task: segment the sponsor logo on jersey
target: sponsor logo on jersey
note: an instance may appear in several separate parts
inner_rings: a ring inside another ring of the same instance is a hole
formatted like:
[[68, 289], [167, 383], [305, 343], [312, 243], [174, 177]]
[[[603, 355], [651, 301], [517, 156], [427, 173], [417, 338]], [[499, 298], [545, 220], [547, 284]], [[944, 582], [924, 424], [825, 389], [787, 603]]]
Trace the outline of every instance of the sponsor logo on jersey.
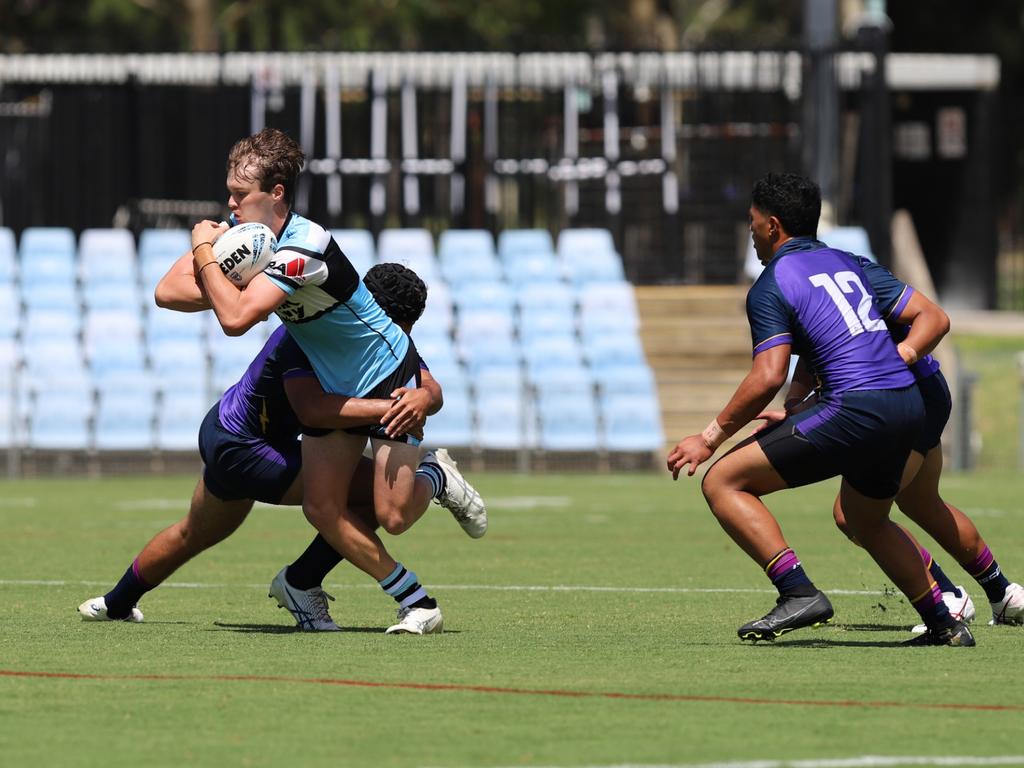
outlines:
[[287, 262], [272, 262], [267, 269], [288, 277], [301, 277], [304, 273], [306, 259], [299, 257]]

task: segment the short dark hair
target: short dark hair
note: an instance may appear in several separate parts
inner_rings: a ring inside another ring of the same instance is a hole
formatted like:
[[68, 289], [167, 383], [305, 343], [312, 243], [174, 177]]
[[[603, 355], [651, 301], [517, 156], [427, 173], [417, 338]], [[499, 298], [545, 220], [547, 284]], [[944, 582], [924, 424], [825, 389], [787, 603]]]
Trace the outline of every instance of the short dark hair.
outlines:
[[765, 214], [777, 217], [787, 235], [795, 237], [816, 235], [821, 211], [821, 194], [818, 185], [810, 179], [794, 173], [769, 174], [754, 182], [751, 198], [752, 205]]
[[270, 192], [277, 183], [283, 186], [286, 200], [290, 206], [294, 198], [294, 189], [298, 175], [303, 167], [305, 156], [296, 141], [280, 130], [273, 128], [264, 128], [259, 132], [236, 142], [229, 154], [227, 164], [228, 174], [237, 169], [240, 177], [258, 183], [261, 191]]
[[365, 285], [385, 312], [396, 322], [414, 324], [424, 312], [427, 295], [427, 287], [414, 271], [398, 263], [381, 263], [370, 268], [363, 279]]

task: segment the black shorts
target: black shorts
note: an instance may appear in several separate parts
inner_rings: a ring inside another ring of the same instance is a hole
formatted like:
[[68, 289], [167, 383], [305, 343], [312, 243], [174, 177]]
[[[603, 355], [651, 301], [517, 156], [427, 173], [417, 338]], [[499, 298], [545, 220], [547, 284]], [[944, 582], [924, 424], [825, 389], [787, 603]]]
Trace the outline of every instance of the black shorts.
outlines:
[[[361, 397], [367, 399], [390, 399], [392, 392], [401, 387], [414, 388], [421, 385], [421, 371], [419, 354], [410, 338], [408, 352], [396, 369]], [[342, 430], [346, 433], [391, 441], [416, 445], [419, 441], [407, 434], [397, 438], [387, 437], [383, 425], [371, 424]], [[302, 434], [314, 437], [321, 437], [335, 430], [307, 427], [303, 427]]]
[[950, 416], [952, 404], [948, 384], [940, 370], [933, 374], [918, 381], [917, 385], [923, 399], [925, 410], [925, 423], [913, 447], [914, 451], [924, 455], [940, 444], [942, 434]]
[[298, 476], [301, 466], [301, 445], [298, 439], [277, 445], [254, 439], [240, 437], [226, 430], [220, 422], [218, 414], [219, 402], [210, 409], [204, 420], [199, 431], [199, 450], [205, 465], [203, 477], [207, 489], [215, 496], [225, 501], [250, 499], [273, 504], [278, 504]]
[[848, 391], [834, 398], [829, 398], [757, 435], [757, 440], [773, 467], [790, 487], [798, 487], [840, 475], [864, 496], [880, 499], [893, 497], [899, 489], [902, 473], [910, 452], [918, 440], [925, 421], [925, 410], [917, 385], [896, 390]]

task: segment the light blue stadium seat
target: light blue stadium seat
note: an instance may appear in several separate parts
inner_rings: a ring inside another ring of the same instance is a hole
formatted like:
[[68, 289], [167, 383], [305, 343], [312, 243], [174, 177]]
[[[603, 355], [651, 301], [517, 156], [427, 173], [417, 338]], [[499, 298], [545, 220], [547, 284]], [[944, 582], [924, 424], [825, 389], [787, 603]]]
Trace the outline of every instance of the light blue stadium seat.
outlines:
[[109, 340], [120, 340], [127, 344], [140, 343], [142, 339], [143, 321], [138, 312], [126, 308], [89, 311], [84, 315], [83, 332], [83, 340], [87, 351], [97, 344]]
[[502, 361], [487, 365], [482, 365], [473, 372], [472, 385], [478, 399], [482, 396], [499, 393], [523, 398], [526, 393], [526, 382], [522, 367], [517, 361]]
[[629, 366], [610, 366], [594, 368], [592, 370], [601, 397], [609, 397], [619, 395], [626, 395], [657, 400], [657, 393], [656, 380], [648, 364]]
[[415, 324], [413, 331], [414, 336], [418, 334], [429, 335], [451, 334], [454, 326], [454, 317], [453, 304], [450, 293], [446, 285], [439, 283], [429, 287], [424, 312]]
[[107, 229], [91, 228], [83, 231], [80, 237], [78, 250], [79, 274], [84, 285], [99, 283], [137, 283], [138, 270], [135, 243], [132, 233], [125, 229]]
[[107, 395], [101, 394], [94, 423], [94, 447], [98, 450], [142, 450], [154, 448], [156, 444], [154, 430], [154, 423], [156, 411], [154, 398], [151, 393], [127, 391], [118, 391]]
[[633, 286], [627, 280], [611, 282], [589, 283], [578, 286], [578, 300], [581, 319], [593, 314], [614, 314], [624, 323], [636, 328], [639, 324], [639, 315]]
[[553, 396], [537, 400], [538, 418], [538, 446], [545, 451], [592, 451], [599, 448], [598, 412], [593, 398], [583, 398], [568, 396], [557, 397]]
[[159, 280], [179, 257], [191, 249], [191, 233], [184, 229], [145, 229], [140, 235], [138, 249], [142, 285], [145, 292], [151, 294]]
[[260, 334], [248, 333], [238, 337], [211, 337], [210, 342], [211, 370], [212, 384], [216, 392], [221, 392], [238, 381], [264, 346], [265, 341]]
[[18, 269], [17, 260], [17, 251], [15, 237], [13, 231], [7, 227], [0, 227], [0, 286], [14, 282], [17, 276]]
[[39, 282], [32, 284], [20, 283], [20, 294], [21, 300], [27, 310], [37, 309], [78, 310], [79, 304], [79, 295], [76, 283], [69, 281], [60, 280], [53, 282]]
[[73, 284], [76, 277], [76, 245], [73, 231], [66, 227], [29, 227], [23, 231], [19, 248], [20, 280], [23, 287], [49, 283], [64, 283]]
[[163, 391], [157, 414], [156, 433], [156, 446], [162, 450], [196, 450], [198, 442], [198, 431], [202, 421], [214, 400], [204, 392], [193, 389], [178, 388]]
[[562, 263], [565, 274], [573, 282], [579, 284], [594, 282], [609, 282], [625, 279], [621, 258], [615, 249], [610, 233], [602, 229], [566, 229], [560, 234], [558, 242], [558, 255]]
[[576, 316], [574, 312], [563, 310], [551, 310], [539, 308], [521, 314], [519, 319], [518, 328], [519, 336], [524, 346], [529, 346], [536, 340], [558, 336], [576, 337]]
[[16, 398], [12, 389], [0, 380], [0, 448], [5, 449], [19, 444], [23, 438], [21, 420], [17, 410]]
[[22, 313], [20, 295], [14, 283], [0, 283], [0, 307], [4, 307], [6, 316], [0, 324], [0, 339], [12, 339], [18, 334], [22, 321]]
[[455, 336], [461, 349], [465, 345], [471, 345], [477, 342], [495, 345], [509, 344], [513, 341], [515, 323], [513, 315], [507, 312], [499, 311], [491, 311], [486, 309], [458, 313]]
[[430, 287], [441, 281], [439, 266], [435, 253], [433, 239], [430, 233], [425, 229], [407, 228], [409, 229], [385, 229], [380, 234], [378, 242], [378, 259], [379, 263], [394, 262], [412, 269]]
[[116, 387], [118, 391], [128, 391], [153, 398], [157, 396], [160, 390], [160, 385], [154, 373], [148, 367], [140, 370], [126, 369], [94, 372], [94, 381], [98, 391], [102, 392], [110, 388]]
[[583, 341], [584, 354], [590, 366], [595, 370], [611, 367], [620, 367], [645, 366], [647, 362], [641, 342], [638, 336], [629, 332], [616, 334], [612, 333], [587, 337]]
[[481, 311], [499, 312], [511, 315], [514, 311], [516, 296], [512, 289], [506, 283], [496, 280], [490, 280], [481, 282], [452, 284], [452, 296], [455, 309], [458, 313]]
[[360, 277], [364, 277], [366, 273], [373, 265], [377, 263], [376, 250], [371, 232], [364, 229], [331, 229], [330, 233], [346, 256], [356, 269]]
[[821, 231], [818, 236], [821, 241], [832, 248], [852, 253], [858, 256], [863, 256], [874, 262], [878, 261], [872, 251], [868, 235], [864, 227], [844, 226]]
[[474, 435], [474, 443], [482, 449], [503, 450], [515, 450], [530, 446], [532, 430], [528, 428], [527, 422], [529, 410], [526, 403], [519, 393], [487, 391], [481, 394], [475, 399], [476, 421]]
[[109, 385], [117, 385], [118, 376], [128, 373], [142, 372], [146, 370], [146, 360], [144, 348], [138, 339], [126, 340], [114, 338], [97, 339], [88, 347], [87, 354], [89, 361], [89, 367], [100, 391], [104, 390]]
[[0, 386], [4, 386], [7, 381], [16, 374], [16, 370], [22, 361], [21, 347], [17, 339], [0, 337]]
[[535, 368], [531, 370], [531, 375], [536, 374], [536, 378], [531, 378], [531, 383], [537, 394], [538, 399], [561, 398], [567, 396], [593, 399], [595, 386], [593, 376], [587, 368], [581, 365], [561, 364], [546, 367], [539, 371]]
[[79, 337], [81, 317], [76, 307], [66, 308], [30, 309], [26, 314], [21, 333], [22, 343], [26, 350], [30, 352], [28, 348], [42, 343], [53, 342], [69, 342], [73, 344], [77, 344]]
[[441, 234], [438, 249], [438, 257], [442, 276], [452, 286], [468, 283], [487, 282], [501, 280], [502, 274], [501, 267], [495, 254], [493, 237], [487, 230], [447, 230]]
[[27, 374], [34, 378], [45, 379], [57, 376], [70, 378], [88, 375], [82, 357], [81, 345], [78, 341], [65, 339], [32, 342], [26, 345], [23, 339], [21, 353]]
[[208, 368], [205, 346], [198, 340], [189, 341], [168, 339], [149, 345], [148, 350], [151, 367], [165, 393], [183, 389], [205, 393], [208, 382]]
[[[88, 310], [103, 310], [124, 309], [139, 315], [144, 304], [143, 297], [137, 282], [109, 282], [103, 281], [83, 284], [82, 294], [83, 302]], [[151, 296], [147, 296], [147, 301], [151, 300]]]
[[518, 365], [521, 358], [521, 351], [518, 342], [509, 337], [498, 343], [489, 340], [484, 336], [468, 338], [460, 342], [459, 351], [462, 359], [465, 363], [470, 377], [474, 379], [478, 371], [484, 368], [499, 367], [510, 367]]
[[194, 313], [186, 313], [153, 307], [146, 313], [145, 322], [145, 333], [147, 344], [151, 345], [167, 340], [190, 341], [198, 344], [204, 337], [204, 325], [207, 313], [200, 312]]
[[566, 284], [561, 282], [518, 286], [517, 301], [521, 315], [535, 310], [548, 311], [559, 311], [571, 313], [576, 313], [576, 299], [574, 291]]
[[528, 346], [523, 346], [523, 355], [526, 366], [528, 378], [534, 382], [541, 378], [546, 370], [569, 365], [578, 366], [583, 364], [582, 349], [577, 341], [570, 337], [559, 336], [537, 339]]
[[664, 435], [657, 401], [628, 395], [614, 395], [600, 400], [604, 429], [604, 444], [608, 451], [632, 452], [659, 451], [664, 447]]
[[79, 398], [70, 396], [61, 390], [39, 392], [36, 397], [29, 424], [28, 443], [30, 447], [43, 450], [52, 449], [83, 450], [90, 447], [90, 419], [91, 407], [85, 407]]
[[440, 412], [428, 418], [425, 429], [425, 443], [432, 447], [467, 447], [473, 444], [473, 418], [470, 398], [467, 391], [449, 387], [443, 382], [445, 404]]
[[509, 256], [504, 263], [504, 269], [507, 281], [514, 286], [532, 286], [544, 283], [557, 283], [564, 279], [561, 263], [555, 259], [554, 254], [544, 253], [523, 253]]
[[501, 259], [507, 266], [514, 261], [517, 261], [522, 254], [554, 254], [553, 240], [549, 232], [543, 229], [512, 229], [502, 231], [498, 237], [498, 253]]
[[563, 259], [571, 254], [580, 253], [585, 254], [602, 253], [616, 253], [614, 242], [610, 232], [606, 229], [596, 228], [569, 228], [561, 231], [558, 238], [557, 253]]

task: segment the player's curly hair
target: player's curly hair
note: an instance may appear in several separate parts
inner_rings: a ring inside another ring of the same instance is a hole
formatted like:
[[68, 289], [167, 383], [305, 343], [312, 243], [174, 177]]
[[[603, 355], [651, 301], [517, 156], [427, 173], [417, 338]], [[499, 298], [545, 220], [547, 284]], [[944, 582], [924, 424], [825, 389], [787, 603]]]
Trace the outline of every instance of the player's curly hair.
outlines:
[[424, 311], [427, 295], [427, 287], [414, 271], [398, 263], [383, 263], [372, 266], [363, 278], [363, 282], [383, 309], [395, 322], [413, 324], [418, 320]]
[[810, 179], [793, 173], [770, 173], [755, 182], [751, 198], [752, 205], [767, 216], [776, 216], [787, 234], [793, 237], [816, 236], [821, 210], [821, 194], [818, 185]]
[[280, 130], [273, 128], [264, 128], [259, 132], [236, 142], [229, 154], [227, 162], [227, 170], [229, 174], [235, 170], [242, 179], [258, 182], [261, 191], [270, 192], [277, 183], [284, 187], [284, 196], [289, 205], [292, 203], [296, 180], [304, 164], [305, 156], [296, 141]]

